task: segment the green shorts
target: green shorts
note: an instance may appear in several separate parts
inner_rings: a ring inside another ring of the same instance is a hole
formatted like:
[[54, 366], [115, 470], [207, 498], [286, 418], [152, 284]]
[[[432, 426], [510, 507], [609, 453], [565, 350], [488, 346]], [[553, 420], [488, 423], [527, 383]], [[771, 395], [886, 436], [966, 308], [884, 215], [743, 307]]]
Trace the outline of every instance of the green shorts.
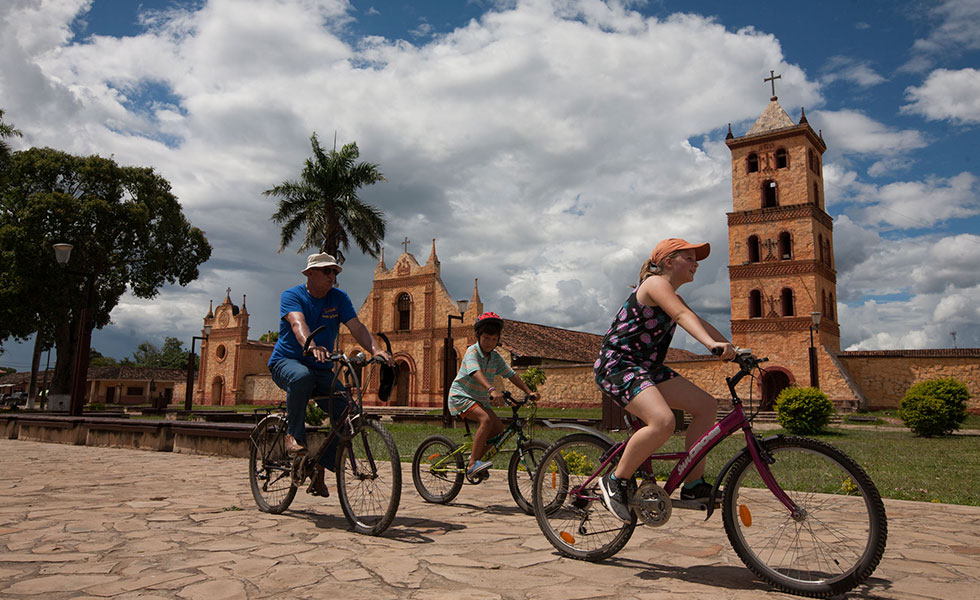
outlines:
[[471, 398], [460, 396], [450, 396], [448, 401], [450, 413], [455, 416], [464, 413], [469, 410], [474, 406], [478, 404], [487, 409], [491, 409], [491, 406], [488, 399], [478, 400]]

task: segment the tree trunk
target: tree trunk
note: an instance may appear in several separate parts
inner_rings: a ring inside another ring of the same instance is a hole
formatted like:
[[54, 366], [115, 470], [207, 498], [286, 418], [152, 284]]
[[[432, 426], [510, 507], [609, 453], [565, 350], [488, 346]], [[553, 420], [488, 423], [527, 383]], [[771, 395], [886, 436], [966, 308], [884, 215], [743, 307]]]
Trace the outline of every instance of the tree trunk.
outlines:
[[43, 336], [40, 330], [35, 335], [35, 342], [33, 354], [30, 380], [28, 392], [28, 404], [32, 409], [37, 395], [37, 383], [40, 359], [43, 347]]

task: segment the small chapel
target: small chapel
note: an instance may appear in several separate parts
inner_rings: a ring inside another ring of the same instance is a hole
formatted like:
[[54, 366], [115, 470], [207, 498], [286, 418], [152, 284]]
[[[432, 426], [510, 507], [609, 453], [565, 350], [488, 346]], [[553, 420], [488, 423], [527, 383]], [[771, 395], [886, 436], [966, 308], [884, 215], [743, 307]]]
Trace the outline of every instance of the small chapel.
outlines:
[[[745, 134], [736, 138], [730, 127], [725, 141], [731, 152], [733, 210], [727, 212], [732, 342], [770, 358], [759, 382], [739, 395], [755, 397], [763, 409], [770, 409], [779, 391], [791, 385], [820, 387], [841, 411], [896, 407], [907, 389], [917, 381], [951, 375], [966, 383], [972, 395], [970, 409], [980, 410], [980, 348], [841, 351], [834, 258], [833, 221], [825, 208], [822, 157], [827, 148], [821, 132], [813, 131], [802, 108], [797, 122], [779, 105], [772, 72], [773, 94], [763, 112]], [[454, 298], [442, 280], [435, 238], [424, 265], [409, 252], [406, 238], [403, 251], [389, 269], [382, 254], [374, 272], [372, 287], [358, 310], [359, 319], [373, 332], [383, 332], [389, 339], [400, 372], [390, 405], [438, 408], [467, 347], [476, 341], [472, 328], [473, 320], [485, 310], [476, 278], [469, 298]], [[274, 344], [248, 339], [248, 314], [243, 296], [241, 308], [231, 302], [230, 290], [218, 308], [210, 307], [202, 325], [211, 329], [202, 346], [201, 366], [195, 383], [195, 399], [206, 404], [275, 404], [286, 397], [271, 380], [266, 365]], [[506, 319], [499, 351], [518, 372], [533, 366], [545, 370], [542, 405], [600, 407], [603, 399], [592, 378], [592, 366], [602, 341], [599, 335]], [[666, 363], [720, 400], [729, 398], [724, 378], [735, 370], [711, 356], [671, 348]], [[358, 348], [351, 335], [342, 327], [337, 347], [351, 353]], [[377, 404], [377, 381], [367, 381], [365, 405]]]

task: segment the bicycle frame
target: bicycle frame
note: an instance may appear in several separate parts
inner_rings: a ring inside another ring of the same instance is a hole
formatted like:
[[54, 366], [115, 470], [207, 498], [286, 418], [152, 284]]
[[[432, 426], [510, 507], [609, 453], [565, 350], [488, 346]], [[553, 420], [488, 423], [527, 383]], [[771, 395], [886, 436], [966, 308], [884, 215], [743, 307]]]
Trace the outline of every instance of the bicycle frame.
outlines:
[[[770, 471], [768, 458], [762, 455], [758, 441], [735, 388], [738, 384], [758, 363], [748, 366], [740, 362], [741, 369], [735, 376], [725, 378], [732, 397], [733, 410], [701, 436], [688, 450], [681, 452], [664, 452], [654, 453], [644, 460], [639, 470], [643, 478], [654, 480], [652, 461], [678, 460], [662, 489], [668, 494], [672, 494], [696, 466], [722, 441], [740, 429], [745, 433], [746, 447], [742, 452], [748, 451], [765, 485], [790, 512], [797, 519], [803, 512], [779, 485]], [[625, 449], [628, 438], [614, 446], [597, 470], [581, 485], [583, 489], [597, 478]], [[741, 453], [739, 453], [722, 469], [712, 491], [712, 498], [716, 497], [723, 476]], [[642, 422], [630, 415], [629, 423], [635, 431], [642, 427]], [[714, 502], [709, 502], [707, 510], [709, 518], [714, 508]]]
[[[339, 431], [340, 427], [350, 430], [352, 434], [357, 434], [357, 426], [355, 421], [362, 413], [363, 389], [353, 360], [342, 352], [336, 352], [327, 357], [328, 361], [336, 363], [332, 385], [329, 393], [325, 395], [313, 396], [310, 400], [326, 398], [329, 407], [329, 402], [341, 400], [341, 395], [337, 393], [337, 387], [342, 376], [344, 380], [344, 386], [343, 399], [347, 404], [336, 420], [330, 419], [330, 429], [326, 438], [317, 451], [306, 456], [302, 463], [303, 467], [303, 475], [308, 474], [313, 467], [318, 463], [335, 438], [341, 438]], [[311, 333], [307, 341], [307, 346], [314, 337], [323, 327], [319, 327]], [[390, 343], [387, 337], [379, 331], [378, 335], [383, 339], [390, 353]], [[373, 470], [375, 466], [373, 457], [368, 455], [367, 459]], [[351, 469], [357, 473], [357, 465], [353, 464]], [[351, 390], [356, 390], [356, 395]]]
[[[487, 440], [486, 445], [487, 449], [483, 459], [489, 460], [496, 456], [509, 441], [516, 435], [518, 436], [518, 444], [520, 445], [531, 440], [525, 434], [523, 430], [526, 419], [518, 415], [518, 411], [524, 404], [523, 402], [518, 405], [510, 405], [513, 415], [511, 422], [501, 433]], [[472, 447], [472, 440], [462, 443], [451, 453], [445, 456], [436, 466], [440, 466], [458, 454], [471, 451]], [[468, 420], [463, 419], [466, 430], [466, 437], [471, 437]]]

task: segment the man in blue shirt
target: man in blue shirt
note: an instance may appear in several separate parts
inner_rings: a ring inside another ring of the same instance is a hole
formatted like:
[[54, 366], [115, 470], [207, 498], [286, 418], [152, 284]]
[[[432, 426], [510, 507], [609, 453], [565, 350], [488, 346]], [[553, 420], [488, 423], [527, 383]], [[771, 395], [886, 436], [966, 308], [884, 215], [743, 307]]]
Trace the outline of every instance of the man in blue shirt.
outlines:
[[[329, 253], [318, 253], [309, 256], [307, 266], [302, 272], [308, 281], [284, 291], [281, 296], [279, 337], [268, 363], [274, 381], [287, 395], [287, 423], [286, 450], [293, 455], [306, 453], [306, 439], [305, 416], [307, 403], [314, 394], [327, 394], [332, 391], [334, 383], [333, 365], [327, 359], [334, 346], [342, 322], [360, 345], [375, 355], [381, 355], [391, 365], [391, 357], [379, 347], [370, 332], [359, 320], [347, 293], [335, 287], [337, 276], [343, 269]], [[310, 489], [314, 495], [328, 496], [329, 492], [324, 482], [324, 467], [333, 471], [337, 441], [335, 437], [332, 447], [328, 448], [315, 470]], [[343, 403], [320, 401], [320, 406], [334, 419], [340, 416], [344, 408]], [[312, 331], [323, 325], [327, 327], [317, 335], [309, 348], [310, 356], [303, 356], [303, 348]], [[337, 390], [344, 389], [338, 380]]]

